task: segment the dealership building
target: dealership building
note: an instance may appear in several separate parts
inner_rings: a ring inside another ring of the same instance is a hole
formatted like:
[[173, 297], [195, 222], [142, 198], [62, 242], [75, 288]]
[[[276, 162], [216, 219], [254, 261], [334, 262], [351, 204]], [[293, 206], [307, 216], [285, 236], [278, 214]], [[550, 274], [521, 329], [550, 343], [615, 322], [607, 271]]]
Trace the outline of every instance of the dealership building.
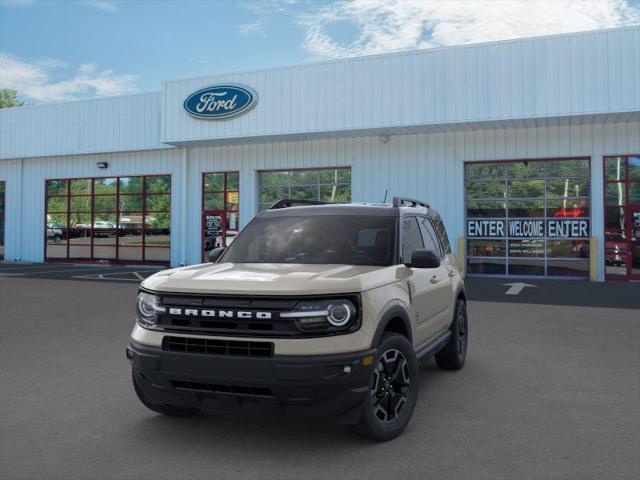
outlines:
[[206, 250], [226, 243], [261, 210], [280, 198], [377, 202], [399, 195], [425, 200], [441, 213], [452, 243], [470, 275], [608, 280], [640, 280], [640, 26], [616, 29], [414, 51], [168, 81], [156, 92], [0, 110], [0, 252], [5, 261], [184, 265], [202, 262]]

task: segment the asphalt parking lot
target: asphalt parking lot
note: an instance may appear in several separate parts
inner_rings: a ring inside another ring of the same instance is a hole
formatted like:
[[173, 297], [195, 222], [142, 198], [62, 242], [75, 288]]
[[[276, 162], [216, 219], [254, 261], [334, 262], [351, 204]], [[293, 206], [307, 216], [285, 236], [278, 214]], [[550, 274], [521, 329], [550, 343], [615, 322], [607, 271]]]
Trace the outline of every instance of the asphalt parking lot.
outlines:
[[230, 479], [234, 478], [313, 479], [371, 478], [540, 479], [639, 479], [640, 475], [640, 285], [530, 281], [522, 288], [506, 280], [470, 279], [470, 348], [467, 367], [458, 373], [440, 372], [431, 361], [423, 366], [420, 397], [412, 422], [400, 438], [385, 444], [372, 443], [355, 436], [341, 426], [323, 420], [205, 413], [190, 419], [167, 419], [144, 409], [133, 393], [124, 349], [132, 326], [137, 283], [155, 270], [137, 268], [0, 264], [0, 479]]

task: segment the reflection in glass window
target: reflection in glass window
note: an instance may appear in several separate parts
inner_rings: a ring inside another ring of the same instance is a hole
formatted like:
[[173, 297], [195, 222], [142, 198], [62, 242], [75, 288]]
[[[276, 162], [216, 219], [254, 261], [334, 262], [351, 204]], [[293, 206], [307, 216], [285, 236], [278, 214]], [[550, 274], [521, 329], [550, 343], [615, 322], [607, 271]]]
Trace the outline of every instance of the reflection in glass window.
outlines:
[[505, 197], [506, 193], [505, 181], [474, 181], [472, 182], [468, 182], [466, 188], [466, 194], [468, 199], [500, 199]]
[[514, 198], [543, 197], [544, 197], [544, 180], [514, 180], [508, 182], [508, 188], [507, 193], [509, 197]]
[[509, 218], [527, 218], [544, 217], [545, 213], [545, 204], [544, 200], [512, 200], [508, 202], [508, 212]]
[[557, 177], [561, 178], [584, 177], [589, 177], [589, 161], [586, 159], [575, 159], [573, 160], [564, 160], [545, 162], [547, 167], [547, 178], [553, 178]]
[[610, 181], [618, 181], [626, 179], [626, 157], [610, 157], [605, 159], [604, 166], [605, 173], [604, 171], [605, 180]]
[[501, 240], [467, 240], [467, 256], [472, 256], [504, 257], [506, 253], [505, 246], [507, 241]]
[[550, 257], [573, 258], [589, 258], [589, 240], [547, 240], [547, 256]]
[[640, 156], [632, 156], [627, 158], [627, 162], [628, 160], [627, 169], [628, 178], [631, 182], [635, 180], [640, 181]]
[[291, 198], [309, 200], [319, 200], [329, 202], [351, 202], [351, 168], [341, 168], [319, 169], [282, 171], [265, 171], [259, 172], [259, 207], [261, 211], [282, 198]]
[[621, 182], [615, 182], [613, 183], [605, 183], [605, 205], [626, 205], [626, 184]]
[[545, 162], [539, 161], [523, 161], [521, 162], [509, 162], [507, 165], [507, 174], [508, 178], [543, 178], [545, 175]]
[[555, 218], [582, 217], [589, 217], [590, 212], [589, 201], [588, 199], [581, 199], [571, 198], [573, 199], [559, 200], [547, 200], [547, 216]]
[[505, 179], [506, 163], [472, 163], [466, 165], [466, 178], [469, 180], [478, 180], [501, 179]]
[[629, 204], [636, 205], [640, 205], [640, 182], [635, 182], [637, 183], [629, 183], [628, 185], [629, 189], [628, 196], [628, 200]]
[[547, 182], [547, 197], [585, 197], [590, 195], [589, 186], [589, 179], [549, 179]]
[[[171, 181], [170, 176], [149, 176], [145, 177], [122, 177], [49, 180], [46, 186], [47, 197], [46, 201], [47, 219], [45, 229], [47, 259], [76, 259], [80, 260], [157, 262], [170, 257], [170, 237]], [[145, 239], [149, 239], [150, 245], [145, 248]], [[153, 254], [145, 255], [153, 249]]]

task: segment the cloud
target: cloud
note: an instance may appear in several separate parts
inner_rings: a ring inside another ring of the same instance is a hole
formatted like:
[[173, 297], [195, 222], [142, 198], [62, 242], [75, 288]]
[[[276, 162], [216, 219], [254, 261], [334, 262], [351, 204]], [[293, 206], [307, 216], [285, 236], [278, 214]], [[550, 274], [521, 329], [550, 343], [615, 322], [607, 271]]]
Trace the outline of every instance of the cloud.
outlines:
[[114, 1], [104, 0], [85, 0], [83, 3], [89, 6], [93, 7], [97, 9], [105, 12], [114, 13], [118, 11], [119, 9], [118, 5]]
[[[640, 23], [640, 7], [631, 5], [627, 0], [512, 0], [506, 1], [484, 0], [452, 1], [428, 0], [340, 0], [314, 10], [299, 14], [296, 19], [304, 31], [304, 48], [314, 56], [332, 58], [372, 54], [411, 49], [464, 44], [615, 27]], [[344, 39], [344, 27], [356, 33], [351, 39]], [[342, 37], [336, 33], [342, 26], [343, 32]]]
[[0, 88], [8, 88], [17, 90], [19, 95], [36, 102], [47, 102], [64, 101], [93, 96], [101, 97], [131, 93], [137, 90], [136, 86], [137, 76], [129, 74], [117, 74], [109, 69], [99, 71], [96, 64], [83, 64], [76, 71], [71, 73], [70, 78], [61, 78], [55, 75], [55, 68], [60, 66], [62, 62], [52, 66], [57, 61], [49, 59], [49, 64], [38, 62], [28, 63], [6, 53], [0, 53]]
[[241, 35], [248, 36], [265, 36], [265, 20], [259, 19], [255, 21], [250, 23], [242, 24], [238, 27], [238, 30]]

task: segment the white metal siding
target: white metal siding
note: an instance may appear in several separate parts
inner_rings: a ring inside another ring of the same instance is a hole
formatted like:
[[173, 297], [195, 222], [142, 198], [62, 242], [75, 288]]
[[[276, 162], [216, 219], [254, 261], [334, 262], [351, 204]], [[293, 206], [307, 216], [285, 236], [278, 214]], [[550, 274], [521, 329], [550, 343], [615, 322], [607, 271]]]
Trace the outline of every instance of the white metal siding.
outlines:
[[160, 92], [126, 96], [0, 110], [0, 158], [13, 158], [110, 152], [165, 148], [166, 146], [160, 142]]
[[[640, 111], [640, 27], [629, 28], [473, 45], [357, 58], [268, 70], [217, 75], [167, 82], [163, 85], [162, 104], [162, 141], [172, 143], [240, 138], [393, 128], [404, 126], [437, 125], [536, 118], [551, 118], [602, 113]], [[183, 100], [200, 87], [223, 82], [233, 82], [249, 85], [259, 93], [258, 105], [248, 114], [224, 121], [210, 121], [192, 118], [183, 109]]]

